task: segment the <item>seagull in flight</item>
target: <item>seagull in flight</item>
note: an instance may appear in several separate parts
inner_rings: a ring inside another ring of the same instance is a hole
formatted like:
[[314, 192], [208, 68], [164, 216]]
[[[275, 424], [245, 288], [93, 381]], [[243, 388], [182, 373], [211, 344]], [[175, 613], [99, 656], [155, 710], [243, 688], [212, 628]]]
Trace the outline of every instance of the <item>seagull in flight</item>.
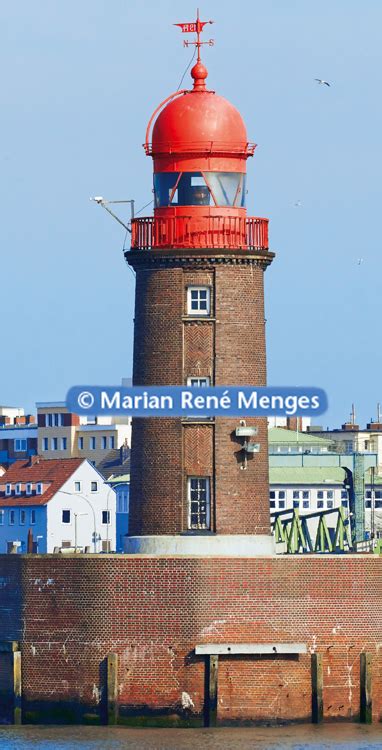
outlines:
[[316, 78], [314, 80], [318, 82], [318, 84], [323, 84], [329, 87], [330, 87], [331, 84], [325, 80]]

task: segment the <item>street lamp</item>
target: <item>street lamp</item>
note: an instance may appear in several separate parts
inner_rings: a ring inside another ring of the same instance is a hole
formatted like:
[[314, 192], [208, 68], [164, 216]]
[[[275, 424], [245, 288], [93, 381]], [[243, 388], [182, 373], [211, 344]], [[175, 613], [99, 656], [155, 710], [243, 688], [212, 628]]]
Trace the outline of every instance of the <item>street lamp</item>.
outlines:
[[77, 517], [82, 516], [88, 516], [88, 513], [78, 513], [74, 512], [75, 522], [75, 554], [77, 551]]
[[93, 537], [94, 553], [97, 553], [97, 547], [96, 549], [97, 541], [96, 518], [96, 516], [94, 508], [92, 504], [88, 498], [83, 494], [80, 492], [73, 493], [61, 490], [60, 493], [68, 495], [72, 498], [77, 495], [83, 498], [87, 503], [91, 509], [92, 510], [94, 526]]

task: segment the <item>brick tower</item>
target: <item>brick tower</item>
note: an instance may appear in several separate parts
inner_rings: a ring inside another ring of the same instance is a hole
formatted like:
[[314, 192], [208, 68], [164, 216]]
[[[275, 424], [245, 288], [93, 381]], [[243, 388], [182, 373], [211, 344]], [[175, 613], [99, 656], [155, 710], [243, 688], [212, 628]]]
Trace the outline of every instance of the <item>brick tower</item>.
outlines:
[[[197, 61], [191, 71], [194, 88], [173, 93], [154, 112], [146, 132], [145, 152], [154, 159], [154, 216], [132, 220], [132, 247], [124, 256], [136, 272], [133, 384], [138, 385], [266, 385], [266, 368], [263, 276], [274, 255], [268, 251], [268, 220], [246, 216], [246, 160], [254, 154], [255, 145], [248, 142], [245, 125], [238, 111], [229, 102], [206, 87], [207, 71], [200, 59], [200, 33], [204, 24], [198, 20], [192, 26], [197, 34]], [[130, 528], [125, 548], [127, 552], [239, 554], [272, 553], [273, 545], [270, 531], [267, 432], [266, 419], [199, 419], [143, 418], [133, 420], [131, 467]]]

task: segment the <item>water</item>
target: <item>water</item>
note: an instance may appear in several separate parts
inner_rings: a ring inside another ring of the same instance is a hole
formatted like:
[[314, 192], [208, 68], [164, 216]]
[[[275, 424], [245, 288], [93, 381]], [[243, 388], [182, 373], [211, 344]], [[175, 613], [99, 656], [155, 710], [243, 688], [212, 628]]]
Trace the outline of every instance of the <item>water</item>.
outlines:
[[105, 727], [52, 727], [44, 726], [0, 727], [0, 750], [71, 750], [161, 750], [208, 750], [319, 750], [323, 749], [348, 750], [368, 750], [372, 748], [382, 748], [382, 724], [367, 726], [347, 724], [338, 724], [316, 727], [305, 725], [272, 728], [172, 729], [134, 729], [122, 727], [109, 728]]

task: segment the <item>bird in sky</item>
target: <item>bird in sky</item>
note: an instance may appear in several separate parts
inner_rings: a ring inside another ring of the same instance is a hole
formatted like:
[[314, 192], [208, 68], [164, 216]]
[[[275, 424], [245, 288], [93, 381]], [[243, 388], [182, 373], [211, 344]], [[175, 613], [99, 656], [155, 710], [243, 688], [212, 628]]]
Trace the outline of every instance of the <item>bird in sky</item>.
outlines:
[[316, 78], [314, 80], [318, 82], [318, 84], [323, 84], [329, 87], [330, 87], [331, 84], [325, 80]]
[[301, 201], [299, 200], [297, 200], [294, 204], [295, 207], [301, 207], [302, 205]]

